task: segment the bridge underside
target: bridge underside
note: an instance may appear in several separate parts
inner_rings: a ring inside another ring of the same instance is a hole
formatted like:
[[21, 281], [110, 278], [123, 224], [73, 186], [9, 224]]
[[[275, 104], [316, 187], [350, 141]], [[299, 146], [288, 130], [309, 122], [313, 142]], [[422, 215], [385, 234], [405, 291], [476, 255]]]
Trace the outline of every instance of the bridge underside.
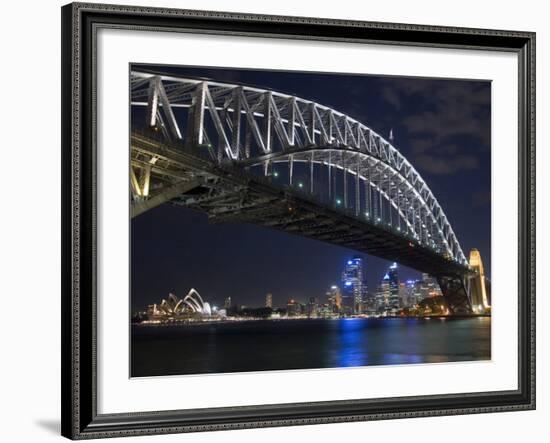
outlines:
[[[454, 312], [471, 312], [470, 304], [463, 282], [469, 272], [466, 267], [443, 257], [417, 243], [397, 235], [391, 231], [358, 219], [351, 212], [321, 205], [306, 194], [272, 185], [269, 178], [253, 175], [243, 168], [229, 163], [215, 165], [189, 152], [183, 153], [181, 149], [145, 136], [132, 133], [132, 164], [137, 164], [147, 156], [157, 159], [151, 172], [159, 183], [163, 181], [167, 184], [149, 199], [157, 204], [163, 200], [207, 213], [211, 223], [248, 223], [340, 246], [393, 261], [437, 277], [450, 309]], [[138, 214], [155, 205], [136, 201], [134, 214]]]

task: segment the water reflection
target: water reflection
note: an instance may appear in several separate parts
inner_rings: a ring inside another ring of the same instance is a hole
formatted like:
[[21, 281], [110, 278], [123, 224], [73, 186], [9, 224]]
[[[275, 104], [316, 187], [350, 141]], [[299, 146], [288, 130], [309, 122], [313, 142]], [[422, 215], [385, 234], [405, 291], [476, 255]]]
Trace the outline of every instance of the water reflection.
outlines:
[[132, 327], [132, 376], [139, 376], [296, 369], [427, 363], [454, 361], [486, 360], [491, 358], [491, 318], [436, 319], [410, 318], [374, 318], [366, 319], [265, 321], [187, 326], [143, 327], [137, 326]]
[[338, 358], [338, 362], [337, 366], [341, 367], [360, 366], [368, 365], [368, 335], [366, 332], [366, 326], [369, 319], [343, 319], [338, 322], [339, 329], [340, 347], [337, 352]]

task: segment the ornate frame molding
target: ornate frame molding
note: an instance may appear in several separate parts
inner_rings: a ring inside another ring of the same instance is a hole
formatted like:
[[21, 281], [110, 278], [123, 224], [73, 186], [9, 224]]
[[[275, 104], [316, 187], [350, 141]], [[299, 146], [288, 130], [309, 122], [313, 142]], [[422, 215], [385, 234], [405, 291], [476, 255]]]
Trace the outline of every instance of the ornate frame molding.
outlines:
[[[535, 409], [535, 33], [526, 32], [294, 17], [78, 3], [62, 7], [62, 368], [62, 435], [72, 439], [79, 439], [295, 425], [523, 410]], [[96, 356], [96, 257], [95, 70], [95, 52], [96, 30], [101, 27], [181, 32], [195, 32], [277, 38], [308, 39], [362, 43], [391, 44], [516, 52], [519, 59], [519, 215], [519, 345], [518, 390], [510, 391], [325, 402], [112, 414], [97, 415]]]

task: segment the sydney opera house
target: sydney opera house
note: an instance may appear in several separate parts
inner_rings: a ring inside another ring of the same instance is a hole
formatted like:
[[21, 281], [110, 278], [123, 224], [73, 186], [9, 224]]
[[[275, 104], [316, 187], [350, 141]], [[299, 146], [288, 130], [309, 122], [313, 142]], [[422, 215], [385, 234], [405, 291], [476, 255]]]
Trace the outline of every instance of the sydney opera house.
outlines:
[[191, 289], [186, 296], [180, 299], [174, 294], [170, 293], [167, 299], [163, 299], [160, 304], [149, 305], [147, 311], [148, 320], [155, 322], [173, 321], [199, 319], [212, 316], [212, 310], [209, 303], [204, 301], [200, 295], [195, 289]]

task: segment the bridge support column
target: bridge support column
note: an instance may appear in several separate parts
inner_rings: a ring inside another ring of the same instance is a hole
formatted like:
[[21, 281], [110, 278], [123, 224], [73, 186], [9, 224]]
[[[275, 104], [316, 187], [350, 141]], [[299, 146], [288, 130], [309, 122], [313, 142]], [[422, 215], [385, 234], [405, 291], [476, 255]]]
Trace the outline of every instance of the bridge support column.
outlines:
[[472, 308], [466, 287], [465, 281], [465, 277], [455, 276], [438, 276], [437, 279], [442, 292], [447, 302], [450, 311], [454, 314], [472, 314]]

